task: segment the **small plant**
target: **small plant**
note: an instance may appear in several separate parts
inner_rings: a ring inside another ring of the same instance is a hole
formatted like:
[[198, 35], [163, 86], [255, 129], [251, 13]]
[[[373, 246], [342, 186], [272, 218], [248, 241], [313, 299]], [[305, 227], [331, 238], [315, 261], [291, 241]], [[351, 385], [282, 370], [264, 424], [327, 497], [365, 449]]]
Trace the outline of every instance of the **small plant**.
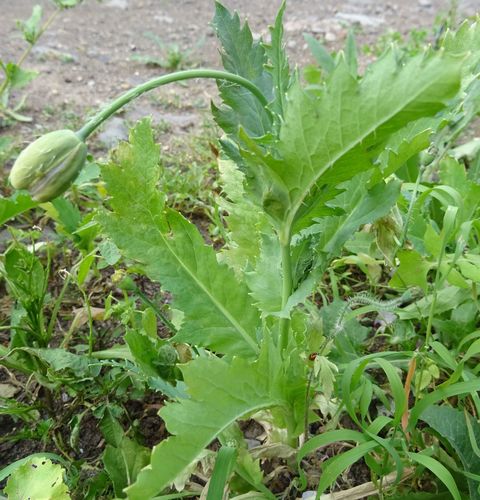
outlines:
[[[402, 51], [392, 45], [360, 76], [355, 41], [350, 35], [346, 49], [334, 57], [309, 38], [318, 63], [302, 82], [297, 71], [291, 70], [283, 45], [283, 3], [270, 32], [270, 42], [254, 41], [248, 25], [217, 2], [213, 26], [220, 41], [224, 70], [194, 69], [160, 76], [127, 92], [105, 107], [75, 133], [41, 137], [18, 158], [10, 179], [40, 201], [48, 201], [71, 183], [85, 160], [85, 141], [100, 125], [128, 102], [161, 85], [194, 78], [216, 79], [222, 103], [212, 105], [213, 116], [224, 133], [218, 159], [221, 248], [207, 244], [200, 230], [167, 202], [164, 167], [149, 120], [141, 120], [101, 167], [106, 199], [91, 221], [103, 236], [103, 257], [117, 263], [121, 255], [130, 268], [116, 275], [126, 296], [116, 305], [125, 329], [125, 344], [96, 352], [91, 341], [85, 354], [29, 349], [55, 372], [68, 367], [90, 383], [106, 365], [128, 383], [158, 388], [169, 400], [159, 411], [170, 435], [148, 451], [127, 433], [105, 406], [101, 405], [102, 431], [107, 445], [101, 458], [116, 496], [142, 500], [162, 494], [272, 499], [277, 496], [262, 465], [273, 458], [292, 478], [284, 496], [315, 488], [315, 499], [331, 488], [346, 469], [362, 461], [372, 477], [363, 490], [383, 497], [388, 487], [412, 492], [415, 487], [401, 485], [409, 478], [430, 477], [433, 490], [461, 499], [460, 489], [478, 499], [479, 382], [476, 364], [480, 350], [477, 324], [479, 267], [477, 231], [480, 211], [479, 185], [449, 153], [454, 141], [479, 111], [477, 70], [480, 63], [480, 24], [464, 22], [457, 33], [447, 32], [438, 50]], [[134, 270], [159, 284], [170, 300], [167, 311], [143, 294], [129, 276]], [[307, 476], [310, 454], [333, 444], [344, 450], [322, 461], [320, 477]], [[264, 437], [249, 449], [242, 428], [252, 420], [262, 427]], [[365, 273], [358, 279], [348, 267], [353, 265]], [[159, 339], [157, 319], [167, 333]], [[68, 379], [73, 390], [80, 391], [78, 381]], [[23, 210], [15, 203], [9, 214]], [[365, 292], [365, 274], [372, 289]], [[132, 305], [139, 298], [144, 309]]]
[[16, 63], [4, 61], [0, 60], [0, 68], [3, 72], [3, 79], [0, 83], [0, 118], [11, 119], [18, 121], [27, 122], [31, 121], [31, 118], [19, 113], [25, 102], [25, 97], [16, 105], [12, 108], [10, 105], [11, 91], [23, 88], [37, 76], [36, 72], [23, 69], [23, 64], [29, 55], [33, 47], [63, 9], [74, 7], [83, 0], [52, 0], [56, 7], [54, 11], [46, 21], [42, 24], [42, 17], [43, 13], [40, 5], [34, 5], [31, 17], [25, 21], [19, 21], [17, 25], [28, 45]]
[[161, 58], [154, 57], [149, 55], [133, 55], [132, 60], [142, 63], [148, 66], [166, 69], [172, 71], [182, 69], [188, 66], [188, 62], [192, 51], [186, 50], [182, 50], [178, 44], [172, 43], [166, 43], [153, 33], [148, 32], [143, 35], [155, 43], [154, 44], [158, 47], [162, 54]]

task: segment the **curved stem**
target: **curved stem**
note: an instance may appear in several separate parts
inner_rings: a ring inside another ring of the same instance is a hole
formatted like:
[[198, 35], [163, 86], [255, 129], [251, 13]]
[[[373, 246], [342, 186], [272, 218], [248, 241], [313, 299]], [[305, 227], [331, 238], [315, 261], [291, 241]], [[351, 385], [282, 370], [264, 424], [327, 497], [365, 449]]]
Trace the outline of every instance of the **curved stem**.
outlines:
[[127, 104], [144, 93], [166, 84], [189, 79], [202, 78], [206, 78], [229, 81], [242, 86], [250, 91], [259, 101], [265, 108], [269, 103], [258, 87], [250, 81], [238, 75], [224, 71], [205, 69], [194, 69], [190, 70], [180, 71], [154, 78], [128, 91], [116, 99], [100, 111], [81, 128], [77, 133], [80, 139], [84, 141], [93, 131], [113, 114]]

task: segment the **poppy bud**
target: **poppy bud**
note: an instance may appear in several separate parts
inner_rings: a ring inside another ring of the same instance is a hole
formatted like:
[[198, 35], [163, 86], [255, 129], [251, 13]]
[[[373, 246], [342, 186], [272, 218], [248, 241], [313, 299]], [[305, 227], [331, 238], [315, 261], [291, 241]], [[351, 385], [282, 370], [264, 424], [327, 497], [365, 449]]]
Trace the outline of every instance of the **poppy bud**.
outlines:
[[71, 130], [58, 130], [44, 135], [29, 145], [18, 157], [11, 171], [9, 178], [13, 188], [28, 190], [34, 200], [41, 202], [49, 201], [63, 193], [73, 182], [84, 165], [87, 152], [87, 148], [84, 142]]

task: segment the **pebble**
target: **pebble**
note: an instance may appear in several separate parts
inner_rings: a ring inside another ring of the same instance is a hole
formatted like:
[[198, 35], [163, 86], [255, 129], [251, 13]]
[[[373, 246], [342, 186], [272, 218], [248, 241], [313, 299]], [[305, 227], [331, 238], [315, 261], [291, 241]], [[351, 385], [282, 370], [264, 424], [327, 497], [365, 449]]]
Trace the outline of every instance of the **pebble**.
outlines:
[[352, 24], [358, 24], [364, 27], [376, 28], [385, 23], [384, 19], [380, 17], [366, 15], [364, 14], [360, 14], [344, 12], [338, 12], [335, 17], [340, 20]]
[[106, 147], [110, 148], [116, 145], [119, 141], [128, 139], [128, 128], [125, 123], [125, 120], [119, 117], [114, 117], [109, 120], [106, 123], [103, 130], [99, 133], [98, 138]]
[[325, 35], [325, 41], [329, 42], [333, 42], [337, 40], [337, 36], [333, 33], [331, 32], [327, 32]]
[[128, 0], [109, 0], [104, 4], [108, 7], [111, 7], [118, 8], [122, 10], [126, 10], [128, 7]]
[[161, 22], [168, 24], [173, 24], [173, 18], [165, 14], [161, 14], [159, 15], [155, 15], [154, 18], [156, 21]]

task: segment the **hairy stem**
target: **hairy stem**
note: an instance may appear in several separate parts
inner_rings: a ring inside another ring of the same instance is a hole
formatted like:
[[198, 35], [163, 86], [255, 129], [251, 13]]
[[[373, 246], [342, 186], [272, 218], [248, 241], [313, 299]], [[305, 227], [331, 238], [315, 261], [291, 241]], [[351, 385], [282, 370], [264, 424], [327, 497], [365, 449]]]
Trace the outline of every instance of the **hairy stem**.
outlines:
[[265, 108], [269, 103], [258, 87], [250, 81], [238, 75], [224, 71], [205, 69], [193, 69], [191, 70], [180, 71], [158, 77], [139, 85], [123, 94], [101, 110], [80, 129], [77, 134], [81, 140], [84, 140], [106, 120], [113, 114], [127, 104], [144, 93], [166, 84], [188, 79], [205, 78], [228, 81], [242, 86], [251, 92], [260, 102]]

